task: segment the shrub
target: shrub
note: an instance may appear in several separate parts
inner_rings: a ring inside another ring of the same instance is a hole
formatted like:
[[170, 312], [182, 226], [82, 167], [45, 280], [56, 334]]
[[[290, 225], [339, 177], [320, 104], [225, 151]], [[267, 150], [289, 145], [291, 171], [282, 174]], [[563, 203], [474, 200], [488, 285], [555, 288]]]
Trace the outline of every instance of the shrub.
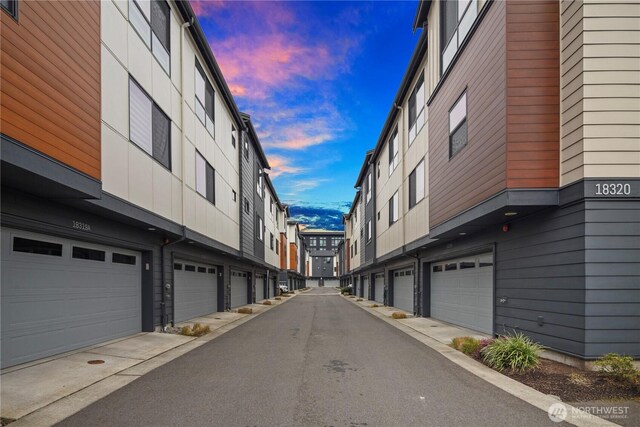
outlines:
[[593, 364], [602, 372], [609, 376], [619, 380], [629, 381], [634, 382], [640, 380], [640, 371], [633, 366], [633, 357], [621, 355], [614, 353], [608, 353], [603, 356]]
[[238, 308], [237, 312], [241, 314], [251, 314], [253, 313], [253, 309], [251, 308], [242, 307], [244, 308]]
[[581, 386], [588, 386], [590, 383], [588, 379], [583, 375], [577, 372], [574, 372], [569, 375], [569, 382], [576, 385]]
[[494, 342], [494, 338], [486, 338], [479, 340], [479, 344], [477, 348], [473, 354], [472, 355], [473, 358], [477, 359], [481, 359], [483, 349]]
[[361, 298], [356, 299], [357, 302], [363, 301], [363, 299]]
[[477, 352], [481, 342], [477, 339], [472, 337], [465, 336], [463, 337], [457, 337], [452, 340], [451, 346], [457, 350], [461, 351], [467, 355], [471, 356]]
[[193, 326], [189, 326], [189, 325], [182, 327], [180, 332], [182, 335], [194, 337], [199, 337], [206, 334], [210, 332], [210, 327], [207, 325], [204, 326], [199, 323], [195, 323]]
[[289, 298], [288, 297], [290, 296], [287, 294], [282, 294], [281, 297]]
[[465, 336], [462, 337], [457, 337], [453, 338], [451, 343], [450, 346], [457, 350], [461, 351], [462, 344], [467, 340], [472, 338], [471, 337]]
[[394, 319], [406, 319], [407, 317], [408, 316], [404, 313], [400, 312], [394, 312], [391, 317]]
[[544, 347], [539, 344], [534, 342], [528, 337], [521, 333], [515, 333], [514, 335], [508, 336], [502, 336], [496, 339], [482, 350], [483, 360], [491, 367], [499, 371], [506, 369], [510, 369], [515, 372], [521, 372], [537, 368], [540, 362], [539, 353]]
[[377, 304], [373, 304], [369, 306], [372, 308], [376, 308], [380, 306]]
[[351, 295], [352, 293], [352, 287], [350, 286], [344, 286], [346, 287], [339, 288], [341, 293], [344, 295]]
[[279, 297], [275, 297], [274, 300], [277, 300], [279, 301], [283, 298]]
[[268, 300], [264, 301], [261, 303], [264, 305], [272, 305], [272, 302]]

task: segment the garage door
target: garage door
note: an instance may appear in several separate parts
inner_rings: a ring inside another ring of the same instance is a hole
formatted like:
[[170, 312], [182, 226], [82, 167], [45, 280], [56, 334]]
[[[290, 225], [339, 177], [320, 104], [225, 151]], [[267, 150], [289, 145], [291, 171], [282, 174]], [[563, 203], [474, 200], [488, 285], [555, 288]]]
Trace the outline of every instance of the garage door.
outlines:
[[493, 332], [493, 260], [492, 253], [433, 263], [431, 267], [431, 317], [490, 334]]
[[210, 314], [217, 311], [217, 278], [215, 266], [183, 260], [175, 260], [174, 265], [174, 272], [175, 322], [179, 322]]
[[231, 270], [231, 307], [233, 308], [241, 306], [248, 304], [248, 285], [247, 283], [248, 277], [246, 272], [235, 271]]
[[374, 288], [374, 297], [375, 301], [380, 303], [384, 303], [384, 273], [379, 273], [375, 275]]
[[0, 341], [2, 368], [140, 332], [141, 328], [141, 256], [138, 252], [74, 240], [2, 228], [1, 281], [1, 321]]
[[319, 285], [319, 281], [316, 279], [307, 279], [306, 282], [306, 286], [309, 287], [318, 287]]
[[324, 282], [324, 286], [327, 287], [333, 287], [331, 288], [339, 287], [339, 281], [336, 279], [330, 279], [326, 278]]
[[397, 270], [393, 272], [393, 283], [394, 293], [393, 304], [394, 306], [410, 313], [414, 313], [414, 301], [413, 303], [414, 291], [413, 287], [414, 277], [413, 269], [407, 269], [405, 270]]
[[368, 276], [364, 276], [362, 281], [363, 285], [363, 298], [364, 300], [368, 300], [369, 298], [369, 280]]
[[256, 276], [256, 282], [255, 286], [256, 292], [256, 302], [261, 301], [265, 299], [265, 292], [264, 294], [265, 282], [264, 283], [265, 277], [266, 276], [259, 274], [257, 275]]

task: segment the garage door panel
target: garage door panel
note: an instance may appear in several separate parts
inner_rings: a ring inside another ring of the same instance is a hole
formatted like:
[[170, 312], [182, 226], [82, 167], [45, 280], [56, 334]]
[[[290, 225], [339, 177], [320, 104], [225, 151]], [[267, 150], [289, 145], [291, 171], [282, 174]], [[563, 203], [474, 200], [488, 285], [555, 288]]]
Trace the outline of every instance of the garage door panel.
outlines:
[[[2, 367], [10, 366], [135, 333], [141, 332], [141, 285], [140, 254], [134, 251], [40, 234], [2, 228], [1, 288], [2, 310]], [[52, 243], [61, 247], [60, 256], [16, 251], [25, 249], [25, 242], [37, 242]], [[99, 254], [103, 261], [76, 258], [72, 257], [74, 247], [89, 248]], [[135, 265], [112, 262], [114, 252], [128, 255]]]
[[376, 302], [384, 303], [384, 275], [383, 273], [379, 273], [375, 275], [375, 280], [374, 284], [375, 290], [374, 297]]
[[[493, 327], [493, 271], [492, 254], [483, 254], [476, 256], [438, 262], [432, 265], [431, 276], [431, 316], [437, 319], [487, 333], [492, 333]], [[483, 268], [479, 266], [484, 264], [489, 264]]]
[[231, 275], [231, 307], [233, 308], [241, 306], [248, 304], [248, 273], [245, 272], [235, 271], [232, 270]]
[[368, 277], [365, 277], [362, 282], [363, 292], [363, 296], [364, 300], [368, 300], [369, 296], [369, 284]]
[[217, 278], [215, 266], [193, 262], [188, 260], [182, 260], [176, 259], [174, 265], [175, 299], [175, 313], [174, 317], [176, 322], [180, 322], [194, 318], [207, 315], [217, 311]]
[[256, 282], [255, 286], [256, 292], [256, 302], [260, 301], [265, 299], [264, 294], [264, 289], [265, 279], [264, 275], [256, 275]]
[[408, 312], [413, 313], [414, 309], [414, 286], [413, 282], [414, 278], [412, 270], [403, 270], [399, 272], [394, 272], [393, 282], [394, 298], [393, 302], [394, 306]]

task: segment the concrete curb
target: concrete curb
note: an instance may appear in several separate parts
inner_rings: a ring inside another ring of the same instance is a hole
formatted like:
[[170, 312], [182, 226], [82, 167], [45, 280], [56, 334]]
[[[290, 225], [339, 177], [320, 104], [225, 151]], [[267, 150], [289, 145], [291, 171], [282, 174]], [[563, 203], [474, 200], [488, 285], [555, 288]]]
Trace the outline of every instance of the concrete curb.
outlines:
[[187, 342], [104, 378], [81, 389], [46, 405], [26, 415], [11, 423], [11, 426], [48, 427], [59, 422], [132, 382], [136, 379], [207, 343], [264, 313], [296, 297], [300, 293], [297, 293], [265, 307], [260, 312], [252, 314], [233, 320], [226, 324], [201, 337], [195, 338]]
[[592, 415], [510, 378], [494, 370], [450, 347], [418, 331], [409, 325], [404, 324], [401, 320], [395, 320], [382, 314], [375, 310], [365, 306], [363, 301], [359, 303], [353, 299], [343, 296], [344, 299], [363, 309], [372, 315], [400, 330], [439, 353], [447, 359], [475, 375], [506, 392], [545, 412], [554, 404], [563, 404], [567, 411], [567, 415], [564, 421], [570, 424], [581, 427], [606, 426], [617, 426], [619, 425]]

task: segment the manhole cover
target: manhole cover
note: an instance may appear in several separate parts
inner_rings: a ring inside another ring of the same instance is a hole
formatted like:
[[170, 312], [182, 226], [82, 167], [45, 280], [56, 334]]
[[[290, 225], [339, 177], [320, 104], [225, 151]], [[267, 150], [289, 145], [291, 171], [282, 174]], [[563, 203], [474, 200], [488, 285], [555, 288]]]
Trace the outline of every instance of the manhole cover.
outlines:
[[91, 365], [93, 365], [102, 364], [106, 362], [103, 360], [89, 360], [87, 363]]
[[220, 320], [222, 319], [220, 318], [214, 317], [216, 318], [213, 319]]

